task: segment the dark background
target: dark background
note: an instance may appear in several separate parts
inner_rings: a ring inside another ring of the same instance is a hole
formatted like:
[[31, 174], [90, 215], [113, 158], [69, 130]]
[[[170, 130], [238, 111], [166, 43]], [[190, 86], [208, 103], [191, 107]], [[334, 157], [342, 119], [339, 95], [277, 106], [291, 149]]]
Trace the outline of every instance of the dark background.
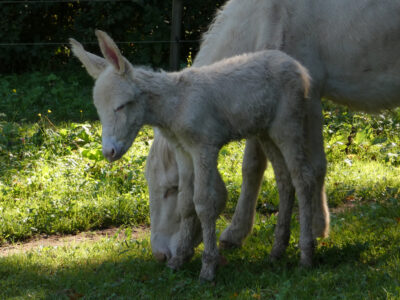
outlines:
[[[167, 69], [169, 60], [172, 0], [91, 1], [55, 1], [0, 1], [0, 73], [4, 74], [43, 71], [61, 70], [65, 65], [71, 64], [70, 53], [68, 47], [68, 38], [72, 37], [83, 43], [86, 49], [99, 54], [94, 29], [100, 29], [109, 33], [118, 44], [124, 55], [134, 64], [144, 64]], [[194, 56], [200, 46], [198, 41], [214, 17], [216, 9], [221, 6], [224, 0], [211, 0], [193, 1], [185, 0], [183, 6], [181, 57], [183, 65], [190, 51]]]

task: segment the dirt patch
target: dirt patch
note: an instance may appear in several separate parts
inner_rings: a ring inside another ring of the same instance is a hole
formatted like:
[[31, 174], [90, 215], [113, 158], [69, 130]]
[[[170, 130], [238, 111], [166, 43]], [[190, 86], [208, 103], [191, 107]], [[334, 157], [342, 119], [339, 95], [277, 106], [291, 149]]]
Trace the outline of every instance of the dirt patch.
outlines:
[[[90, 241], [94, 242], [106, 237], [114, 237], [117, 233], [119, 239], [125, 239], [124, 229], [118, 228], [109, 228], [107, 229], [84, 232], [72, 235], [42, 235], [36, 236], [26, 241], [13, 244], [5, 244], [0, 246], [0, 257], [4, 257], [10, 255], [18, 253], [25, 252], [41, 247], [58, 246], [60, 247], [68, 245], [75, 245], [81, 243]], [[330, 213], [335, 214], [340, 214], [358, 207], [360, 204], [352, 199], [348, 199], [344, 204], [336, 208], [330, 208]], [[147, 234], [149, 233], [150, 229], [145, 227], [134, 227], [132, 230], [132, 238], [137, 239], [143, 238]]]
[[[93, 231], [83, 232], [73, 235], [54, 235], [48, 236], [46, 235], [36, 236], [31, 239], [26, 241], [13, 244], [5, 244], [0, 247], [0, 257], [4, 257], [10, 255], [28, 251], [33, 250], [40, 247], [50, 247], [58, 246], [75, 245], [81, 243], [90, 241], [94, 242], [106, 237], [113, 237], [118, 234], [118, 239], [125, 239], [124, 229], [118, 228], [110, 228], [108, 229]], [[149, 233], [149, 228], [141, 227], [132, 228], [132, 238], [137, 239], [143, 238], [147, 234]]]
[[352, 210], [356, 209], [361, 206], [360, 200], [358, 200], [353, 197], [348, 197], [340, 206], [332, 208], [329, 208], [330, 213], [335, 214], [339, 214], [351, 211]]

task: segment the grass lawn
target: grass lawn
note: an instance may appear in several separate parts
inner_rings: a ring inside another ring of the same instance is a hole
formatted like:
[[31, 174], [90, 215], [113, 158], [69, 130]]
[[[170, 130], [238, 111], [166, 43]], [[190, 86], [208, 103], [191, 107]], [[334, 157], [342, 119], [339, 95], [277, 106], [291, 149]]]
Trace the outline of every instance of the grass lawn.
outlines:
[[[277, 207], [279, 201], [271, 168], [267, 169], [257, 208], [257, 217], [253, 232], [241, 249], [222, 252], [229, 263], [219, 268], [216, 283], [201, 285], [198, 281], [201, 247], [197, 250], [195, 258], [179, 272], [173, 272], [152, 259], [148, 233], [138, 239], [129, 228], [149, 225], [148, 193], [144, 175], [146, 157], [153, 138], [151, 129], [145, 127], [130, 150], [119, 163], [108, 164], [101, 155], [101, 129], [92, 106], [90, 97], [91, 81], [74, 74], [37, 74], [2, 76], [0, 83], [0, 245], [25, 240], [40, 234], [53, 235], [120, 226], [124, 237], [112, 236], [97, 241], [40, 247], [6, 256], [0, 257], [0, 299], [133, 299], [208, 299], [220, 297], [227, 299], [378, 299], [400, 299], [400, 109], [375, 116], [352, 112], [325, 102], [324, 116], [326, 121], [324, 132], [328, 162], [326, 188], [332, 213], [332, 228], [330, 237], [320, 241], [315, 256], [316, 266], [311, 269], [299, 268], [298, 229], [297, 212], [293, 216], [291, 241], [286, 256], [277, 263], [271, 264], [267, 258], [272, 245]], [[226, 226], [232, 214], [240, 192], [241, 176], [241, 161], [244, 142], [230, 143], [221, 150], [219, 166], [229, 192], [227, 207], [218, 224], [219, 232]]]
[[[295, 219], [293, 228], [295, 232], [285, 258], [273, 264], [268, 261], [268, 254], [271, 248], [274, 219], [258, 215], [254, 231], [242, 249], [222, 252], [229, 262], [218, 270], [217, 281], [212, 284], [202, 284], [197, 281], [201, 264], [199, 249], [194, 259], [178, 272], [173, 272], [161, 264], [154, 261], [151, 255], [149, 235], [139, 239], [132, 238], [131, 231], [127, 230], [123, 239], [118, 239], [116, 235], [93, 243], [84, 243], [59, 247], [40, 247], [28, 252], [0, 258], [0, 275], [1, 279], [0, 298], [75, 299], [188, 299], [269, 299], [400, 299], [400, 230], [398, 216], [400, 207], [398, 202], [389, 204], [370, 203], [353, 208], [349, 211], [333, 215], [331, 237], [321, 242], [316, 252], [316, 266], [311, 269], [303, 269], [298, 266], [299, 251], [297, 234], [298, 224]], [[225, 220], [220, 220], [219, 227], [226, 225]]]

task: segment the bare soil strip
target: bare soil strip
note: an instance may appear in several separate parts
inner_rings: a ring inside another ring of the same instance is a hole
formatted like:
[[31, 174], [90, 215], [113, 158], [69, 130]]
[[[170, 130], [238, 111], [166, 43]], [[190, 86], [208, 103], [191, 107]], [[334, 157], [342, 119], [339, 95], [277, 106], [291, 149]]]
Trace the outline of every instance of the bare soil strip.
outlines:
[[[70, 245], [74, 245], [88, 241], [95, 242], [107, 237], [114, 237], [117, 233], [119, 239], [125, 239], [124, 229], [118, 228], [110, 228], [108, 229], [93, 231], [83, 232], [73, 235], [42, 235], [36, 236], [29, 240], [12, 244], [11, 243], [0, 246], [0, 257], [3, 257], [18, 253], [30, 251], [40, 247], [53, 247], [57, 246], [60, 247]], [[142, 238], [149, 233], [149, 228], [141, 227], [132, 228], [132, 239], [138, 239]]]
[[[18, 253], [30, 251], [40, 247], [53, 247], [57, 246], [60, 247], [68, 245], [74, 245], [88, 241], [95, 242], [107, 237], [114, 237], [118, 232], [118, 239], [125, 239], [124, 228], [109, 228], [107, 229], [83, 232], [73, 235], [42, 235], [36, 236], [26, 241], [13, 244], [9, 243], [0, 246], [0, 257], [3, 257]], [[338, 208], [331, 208], [330, 210], [331, 214], [339, 214], [355, 208], [358, 205], [352, 201], [346, 201], [346, 203]], [[149, 234], [150, 228], [142, 227], [134, 227], [132, 230], [132, 238], [137, 239], [143, 238], [147, 234]]]

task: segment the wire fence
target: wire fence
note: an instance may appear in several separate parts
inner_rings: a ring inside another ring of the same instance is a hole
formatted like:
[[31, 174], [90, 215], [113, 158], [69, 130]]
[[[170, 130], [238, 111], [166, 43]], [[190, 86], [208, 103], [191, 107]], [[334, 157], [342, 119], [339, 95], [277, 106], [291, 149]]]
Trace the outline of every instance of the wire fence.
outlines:
[[[126, 41], [114, 42], [117, 44], [133, 44], [131, 45], [140, 44], [169, 44], [173, 43], [186, 44], [191, 43], [195, 44], [200, 43], [201, 40], [181, 40], [177, 41], [165, 40], [161, 40], [159, 41]], [[13, 43], [3, 42], [5, 43], [0, 42], [0, 47], [7, 47], [28, 46], [60, 46], [67, 45], [70, 43], [66, 41], [67, 42], [47, 42], [23, 43], [25, 42], [17, 43]], [[99, 43], [97, 42], [81, 42], [81, 44], [86, 45], [96, 45]]]
[[[98, 2], [130, 2], [134, 3], [137, 0], [34, 0], [30, 1], [24, 0], [19, 1], [1, 1], [0, 5], [9, 4], [22, 4], [26, 5], [31, 4], [56, 3], [65, 3]], [[157, 44], [170, 44], [174, 43], [183, 44], [198, 44], [202, 40], [179, 40], [175, 41], [171, 40], [142, 41], [136, 40], [134, 41], [116, 41], [116, 44], [130, 44], [134, 45]], [[67, 40], [64, 42], [0, 42], [0, 47], [8, 47], [31, 46], [51, 46], [64, 46], [69, 44]], [[80, 42], [84, 45], [93, 45], [97, 44], [97, 41], [90, 42]]]
[[26, 4], [46, 3], [71, 3], [90, 2], [137, 2], [134, 0], [34, 0], [32, 1], [22, 0], [20, 1], [2, 1], [1, 0], [0, 5], [5, 4], [23, 4], [28, 5]]
[[[170, 68], [175, 70], [179, 68], [180, 58], [180, 49], [184, 47], [183, 45], [188, 45], [191, 51], [192, 47], [196, 48], [201, 44], [201, 39], [181, 39], [181, 34], [174, 31], [174, 24], [182, 23], [182, 15], [174, 16], [174, 5], [178, 7], [177, 3], [179, 3], [179, 10], [183, 11], [182, 0], [166, 0], [172, 2], [172, 7], [171, 34], [170, 39], [151, 40], [151, 36], [149, 40], [129, 40], [129, 35], [126, 37], [128, 40], [116, 41], [116, 44], [145, 49], [145, 45], [168, 45], [170, 52]], [[67, 5], [73, 9], [75, 5], [79, 6], [80, 3], [125, 3], [140, 4], [142, 0], [0, 0], [0, 8], [5, 7], [12, 7], [18, 10], [24, 10], [45, 4], [46, 9], [51, 9], [51, 4]], [[21, 40], [14, 41], [0, 40], [0, 48], [4, 51], [22, 51], [23, 48], [27, 49], [27, 47], [55, 49], [56, 53], [64, 53], [69, 45], [69, 41], [61, 36], [55, 41], [50, 40], [48, 37], [42, 37], [42, 40], [31, 41]], [[89, 40], [85, 41], [84, 39], [80, 42], [85, 46], [98, 45], [97, 40], [92, 40], [89, 36]]]

